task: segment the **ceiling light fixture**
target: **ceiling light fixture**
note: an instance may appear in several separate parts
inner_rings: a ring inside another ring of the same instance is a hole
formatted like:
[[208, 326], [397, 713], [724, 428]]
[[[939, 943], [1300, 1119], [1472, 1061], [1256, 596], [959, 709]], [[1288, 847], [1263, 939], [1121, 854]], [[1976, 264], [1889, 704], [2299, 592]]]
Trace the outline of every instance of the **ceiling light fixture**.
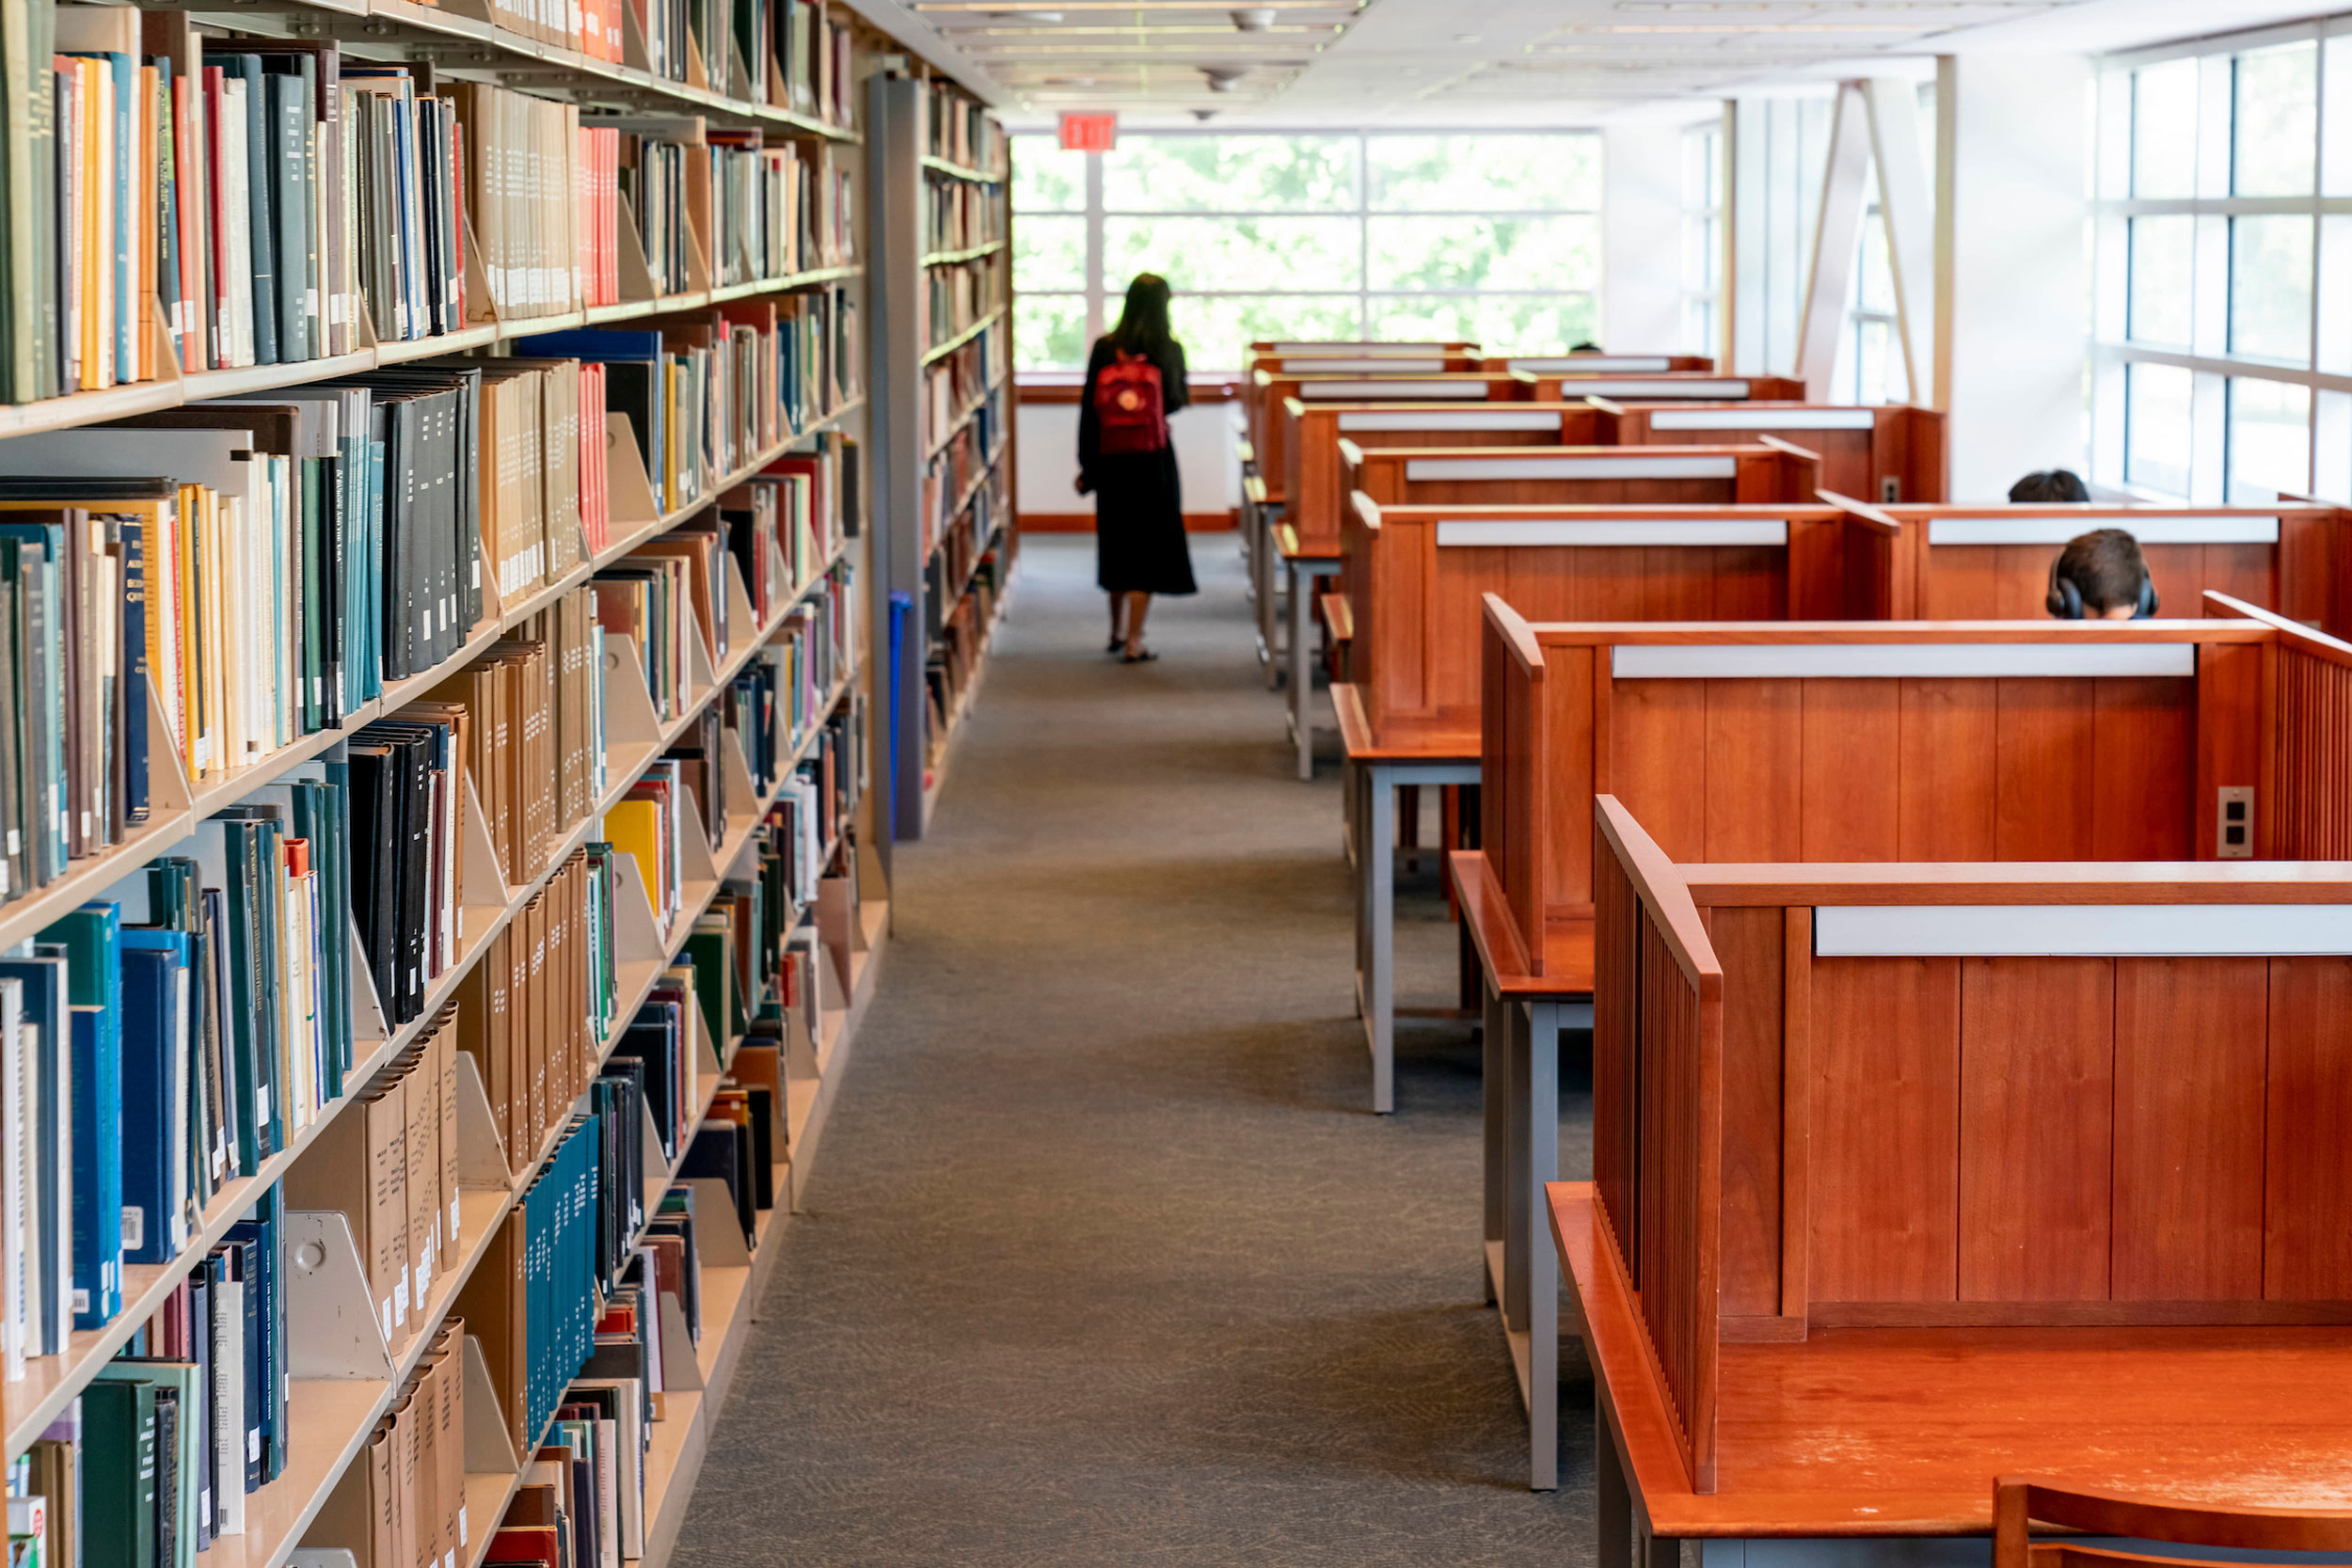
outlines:
[[1230, 93], [1237, 90], [1246, 72], [1238, 68], [1202, 68], [1202, 74], [1210, 90], [1218, 93]]
[[1242, 32], [1261, 32], [1268, 30], [1273, 26], [1277, 13], [1273, 7], [1250, 7], [1232, 10], [1230, 15], [1234, 27]]

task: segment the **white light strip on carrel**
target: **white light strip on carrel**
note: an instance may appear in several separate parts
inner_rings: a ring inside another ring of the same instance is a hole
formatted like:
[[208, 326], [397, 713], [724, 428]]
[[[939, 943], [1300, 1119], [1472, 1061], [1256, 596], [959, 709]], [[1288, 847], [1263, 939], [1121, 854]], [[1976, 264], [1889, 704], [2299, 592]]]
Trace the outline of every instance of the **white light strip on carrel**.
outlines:
[[1443, 358], [1394, 358], [1374, 357], [1351, 358], [1310, 358], [1285, 359], [1281, 361], [1280, 370], [1286, 373], [1355, 373], [1387, 372], [1405, 373], [1431, 373], [1443, 372], [1447, 367]]
[[1787, 546], [1787, 521], [1743, 518], [1677, 520], [1631, 518], [1532, 519], [1461, 519], [1438, 521], [1436, 543], [1438, 547], [1570, 546]]
[[1874, 417], [1868, 409], [1820, 409], [1754, 410], [1658, 410], [1648, 416], [1653, 430], [1849, 430], [1868, 431], [1874, 428]]
[[1417, 381], [1401, 379], [1390, 381], [1302, 382], [1297, 394], [1303, 401], [1411, 400], [1459, 400], [1485, 401], [1489, 388], [1484, 378], [1466, 381]]
[[1690, 679], [2101, 677], [2194, 676], [2196, 645], [2189, 642], [2019, 642], [1996, 643], [1804, 642], [1627, 644], [1613, 648], [1612, 670], [1617, 679]]
[[2140, 544], [2277, 544], [2279, 536], [2278, 516], [2181, 515], [2137, 516], [2131, 514], [2087, 512], [2079, 515], [1998, 516], [1930, 518], [1928, 530], [1930, 546], [2062, 546], [2077, 535], [2107, 527], [2129, 531]]
[[1649, 480], [1677, 479], [1734, 479], [1737, 474], [1737, 459], [1726, 455], [1680, 458], [1647, 456], [1517, 458], [1414, 458], [1405, 463], [1407, 481], [1588, 479]]
[[1359, 356], [1394, 352], [1408, 353], [1443, 353], [1449, 345], [1434, 341], [1409, 342], [1386, 342], [1376, 345], [1351, 344], [1338, 345], [1311, 341], [1275, 342], [1267, 351], [1275, 354], [1312, 356], [1324, 352]]
[[1650, 373], [1668, 372], [1671, 369], [1671, 358], [1664, 356], [1561, 356], [1511, 357], [1506, 360], [1507, 369], [1538, 373], [1583, 372], [1605, 373]]
[[2352, 954], [2352, 905], [2230, 904], [2120, 905], [1820, 906], [1813, 911], [1817, 957], [2098, 957], [2312, 956]]
[[1465, 410], [1415, 413], [1355, 412], [1340, 414], [1337, 426], [1343, 434], [1352, 431], [1386, 432], [1417, 430], [1504, 432], [1511, 431], [1557, 431], [1561, 425], [1560, 414], [1549, 412], [1513, 412], [1503, 404], [1495, 412]]
[[1600, 396], [1615, 399], [1740, 400], [1749, 397], [1750, 382], [1744, 379], [1718, 379], [1685, 381], [1613, 380], [1603, 377], [1568, 376], [1560, 387], [1563, 397]]

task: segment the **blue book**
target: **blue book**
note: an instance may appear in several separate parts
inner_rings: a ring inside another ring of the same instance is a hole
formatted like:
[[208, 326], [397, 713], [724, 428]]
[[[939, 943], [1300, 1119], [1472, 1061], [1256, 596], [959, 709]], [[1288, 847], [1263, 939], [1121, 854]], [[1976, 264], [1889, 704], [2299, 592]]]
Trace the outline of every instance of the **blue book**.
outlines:
[[287, 1395], [290, 1371], [286, 1359], [284, 1278], [282, 1270], [283, 1204], [281, 1189], [274, 1183], [245, 1218], [230, 1228], [229, 1242], [252, 1243], [245, 1285], [254, 1312], [248, 1322], [248, 1422], [258, 1411], [258, 1439], [249, 1440], [248, 1460], [260, 1478], [248, 1483], [248, 1492], [280, 1476], [287, 1459]]
[[132, 926], [121, 930], [122, 1123], [134, 1134], [123, 1139], [122, 1172], [123, 1255], [128, 1263], [169, 1263], [188, 1243], [192, 1212], [190, 1081], [192, 1034], [189, 935], [177, 930]]
[[121, 1019], [120, 905], [92, 902], [67, 914], [41, 932], [41, 941], [61, 944], [67, 952], [72, 1062], [72, 1290], [76, 1330], [103, 1328], [119, 1311], [122, 1276], [122, 1139], [119, 1123], [122, 1096], [119, 1027]]
[[66, 1350], [72, 1330], [71, 1295], [72, 1193], [69, 1184], [51, 1180], [45, 1173], [66, 1170], [72, 1144], [68, 1094], [70, 1044], [68, 963], [62, 950], [47, 945], [29, 955], [0, 959], [0, 976], [22, 982], [22, 1021], [40, 1034], [34, 1044], [39, 1101], [30, 1108], [40, 1205], [27, 1243], [34, 1267], [31, 1294], [33, 1319], [26, 1347], [28, 1354], [59, 1354]]

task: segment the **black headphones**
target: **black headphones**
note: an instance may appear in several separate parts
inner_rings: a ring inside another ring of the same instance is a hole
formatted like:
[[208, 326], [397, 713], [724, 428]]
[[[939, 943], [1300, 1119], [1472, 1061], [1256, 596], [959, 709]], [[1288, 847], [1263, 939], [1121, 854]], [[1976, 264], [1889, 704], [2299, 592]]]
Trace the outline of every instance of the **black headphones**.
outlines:
[[[2053, 559], [2044, 607], [2053, 617], [2073, 620], [2086, 619], [2085, 604], [2079, 588], [2072, 579], [2059, 574], [2057, 561]], [[2142, 575], [2133, 618], [2153, 618], [2158, 614], [2159, 599], [2152, 576]]]

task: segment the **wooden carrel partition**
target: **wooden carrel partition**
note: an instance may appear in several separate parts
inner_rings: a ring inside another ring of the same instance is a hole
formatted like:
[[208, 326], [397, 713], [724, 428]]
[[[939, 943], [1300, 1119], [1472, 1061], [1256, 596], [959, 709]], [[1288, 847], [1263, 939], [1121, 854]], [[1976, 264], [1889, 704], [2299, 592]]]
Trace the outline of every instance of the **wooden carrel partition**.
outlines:
[[1498, 595], [1485, 601], [1481, 825], [1489, 907], [1507, 913], [1509, 930], [1487, 934], [1524, 958], [1524, 970], [1578, 989], [1589, 976], [1594, 898], [1589, 815], [1597, 795], [1617, 796], [1675, 859], [1717, 862], [1931, 862], [2303, 860], [2352, 855], [2352, 647], [2217, 594], [2213, 619], [2145, 622], [1531, 625]]
[[2342, 1147], [2352, 1087], [2343, 1021], [2352, 1014], [2352, 863], [1680, 863], [1621, 800], [1602, 794], [1585, 836], [1595, 869], [1594, 1184], [1613, 1265], [1635, 1305], [1692, 1490], [1716, 1491], [1718, 1369], [1726, 1344], [1799, 1341], [1828, 1328], [1951, 1332], [1952, 1354], [1993, 1350], [2003, 1331], [2261, 1325], [2289, 1337], [2297, 1325], [2352, 1322], [2352, 1166]]
[[[1853, 531], [1847, 514], [1831, 505], [1653, 505], [1380, 506], [1359, 492], [1347, 515], [1340, 586], [1353, 620], [1348, 660], [1353, 693], [1375, 735], [1455, 733], [1474, 751], [1481, 702], [1480, 625], [1485, 596], [1497, 593], [1539, 619], [1597, 622], [1831, 620], [1855, 615], [1843, 552]], [[1554, 480], [1555, 494], [1570, 494], [1578, 482]]]
[[2071, 505], [1899, 506], [1879, 509], [1875, 524], [1894, 596], [1887, 614], [1898, 619], [2037, 618], [2043, 616], [2051, 564], [2068, 538], [2112, 526], [2132, 531], [2139, 542], [2166, 614], [2189, 614], [2206, 592], [2225, 594], [2341, 636], [2352, 628], [2352, 511], [2329, 504], [2282, 499], [2270, 505], [2229, 507]]
[[1510, 372], [1450, 372], [1413, 373], [1387, 371], [1349, 372], [1279, 372], [1261, 368], [1245, 377], [1244, 399], [1247, 432], [1272, 501], [1287, 502], [1288, 495], [1280, 487], [1289, 470], [1281, 410], [1290, 399], [1307, 403], [1342, 403], [1435, 402], [1453, 405], [1496, 402], [1519, 403], [1534, 401], [1538, 383], [1531, 376]]
[[1818, 453], [1823, 488], [1866, 502], [1937, 503], [1946, 499], [1947, 462], [1943, 412], [1912, 405], [1836, 405], [1756, 401], [1677, 404], [1595, 397], [1594, 445], [1717, 445], [1775, 436]]

